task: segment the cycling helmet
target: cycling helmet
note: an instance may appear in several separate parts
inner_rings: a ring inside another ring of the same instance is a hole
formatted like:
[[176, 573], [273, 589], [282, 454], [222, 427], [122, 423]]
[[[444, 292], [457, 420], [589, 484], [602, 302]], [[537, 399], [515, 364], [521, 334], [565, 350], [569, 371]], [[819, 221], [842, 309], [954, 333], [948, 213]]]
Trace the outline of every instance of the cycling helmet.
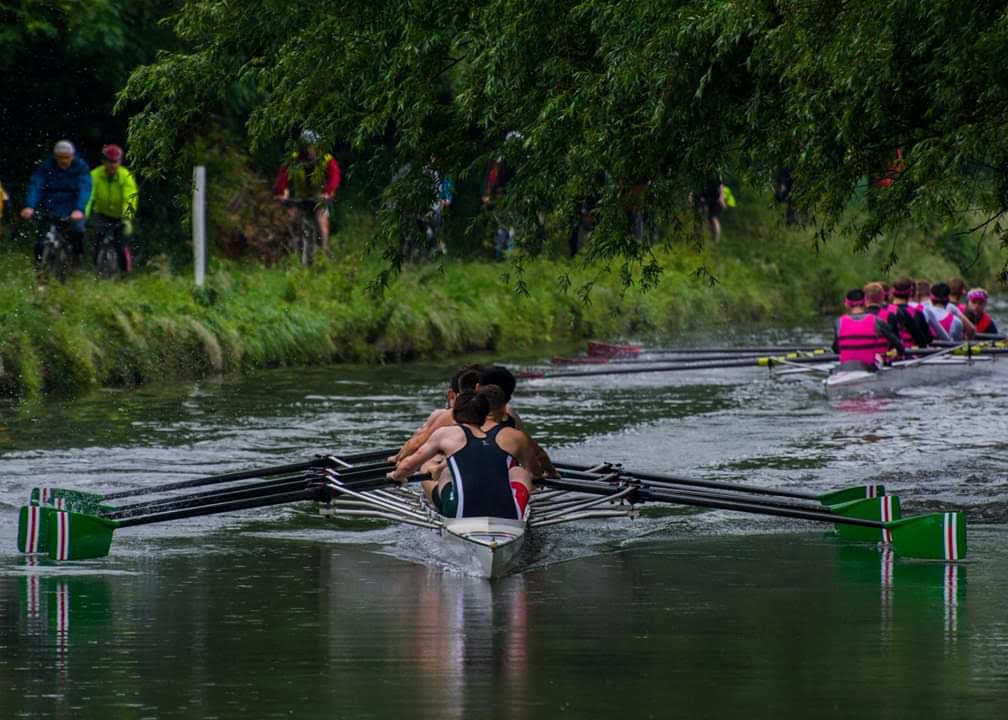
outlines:
[[120, 162], [123, 156], [123, 152], [122, 148], [114, 144], [107, 145], [104, 145], [102, 149], [102, 157], [112, 162]]
[[303, 144], [310, 145], [316, 144], [320, 138], [319, 134], [310, 129], [304, 129], [301, 134], [300, 139]]
[[75, 147], [69, 140], [60, 140], [54, 145], [53, 152], [54, 156], [71, 157], [75, 155]]

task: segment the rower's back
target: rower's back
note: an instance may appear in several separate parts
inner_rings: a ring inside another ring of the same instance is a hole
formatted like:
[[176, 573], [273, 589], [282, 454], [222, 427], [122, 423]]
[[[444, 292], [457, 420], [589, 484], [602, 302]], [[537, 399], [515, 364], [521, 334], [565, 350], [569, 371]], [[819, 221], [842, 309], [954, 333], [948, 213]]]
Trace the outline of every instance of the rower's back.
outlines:
[[480, 436], [475, 428], [459, 423], [466, 437], [466, 444], [448, 457], [447, 462], [453, 479], [456, 517], [471, 517], [484, 516], [520, 519], [521, 514], [511, 487], [509, 474], [512, 463], [511, 455], [497, 444], [497, 436], [505, 427], [499, 424]]

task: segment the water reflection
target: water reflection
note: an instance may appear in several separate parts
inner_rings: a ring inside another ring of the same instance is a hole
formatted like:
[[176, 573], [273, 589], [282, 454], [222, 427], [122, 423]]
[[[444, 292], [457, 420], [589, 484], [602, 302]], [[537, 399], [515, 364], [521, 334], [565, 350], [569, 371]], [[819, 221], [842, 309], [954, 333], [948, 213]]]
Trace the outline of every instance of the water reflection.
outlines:
[[[326, 609], [329, 665], [338, 665], [347, 659], [347, 642], [385, 645], [385, 652], [410, 675], [417, 707], [436, 711], [438, 717], [463, 718], [484, 707], [508, 707], [517, 711], [529, 705], [529, 653], [530, 617], [528, 584], [536, 582], [521, 574], [496, 583], [418, 565], [394, 563], [394, 573], [346, 583], [346, 557], [335, 553], [326, 566], [325, 576], [343, 580], [332, 584]], [[346, 636], [347, 613], [359, 613], [362, 596], [378, 598], [384, 611], [397, 619], [390, 628], [387, 619], [369, 626], [371, 637], [353, 639]], [[522, 717], [524, 712], [511, 712], [508, 717]]]

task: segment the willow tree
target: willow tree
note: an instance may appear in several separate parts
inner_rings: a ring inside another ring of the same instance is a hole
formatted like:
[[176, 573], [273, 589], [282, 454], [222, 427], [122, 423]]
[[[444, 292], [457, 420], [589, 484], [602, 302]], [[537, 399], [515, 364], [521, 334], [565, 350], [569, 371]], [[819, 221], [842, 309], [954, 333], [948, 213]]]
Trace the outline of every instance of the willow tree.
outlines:
[[[851, 216], [864, 244], [913, 222], [960, 222], [980, 215], [994, 227], [1008, 205], [1008, 144], [1002, 131], [1008, 94], [999, 61], [1005, 54], [1008, 24], [1004, 3], [900, 0], [695, 0], [488, 0], [445, 3], [428, 0], [350, 1], [329, 5], [303, 0], [187, 0], [174, 20], [182, 48], [133, 73], [122, 99], [143, 108], [131, 120], [131, 140], [149, 164], [166, 168], [237, 84], [255, 91], [255, 105], [246, 126], [252, 144], [261, 147], [290, 139], [302, 126], [316, 129], [329, 142], [348, 141], [371, 176], [389, 178], [380, 206], [384, 234], [391, 249], [429, 201], [429, 179], [419, 170], [431, 162], [455, 176], [480, 174], [492, 158], [502, 157], [516, 173], [499, 207], [530, 228], [543, 211], [565, 212], [592, 196], [602, 202], [593, 253], [625, 260], [648, 276], [655, 268], [648, 246], [627, 231], [626, 208], [643, 207], [662, 222], [682, 218], [691, 193], [722, 172], [763, 186], [778, 167], [791, 168], [798, 202], [826, 233]], [[890, 169], [897, 150], [904, 160], [883, 188], [865, 181]], [[866, 188], [863, 212], [844, 212], [858, 187]], [[526, 251], [537, 250], [535, 233], [524, 234]]]

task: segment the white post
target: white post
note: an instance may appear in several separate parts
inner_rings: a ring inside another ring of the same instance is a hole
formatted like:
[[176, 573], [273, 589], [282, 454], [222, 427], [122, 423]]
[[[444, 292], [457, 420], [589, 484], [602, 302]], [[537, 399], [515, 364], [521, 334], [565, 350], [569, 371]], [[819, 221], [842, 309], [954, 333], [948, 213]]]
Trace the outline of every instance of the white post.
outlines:
[[195, 166], [194, 171], [193, 196], [192, 210], [194, 255], [195, 283], [197, 287], [203, 287], [205, 278], [206, 260], [205, 206], [206, 194], [206, 166]]

